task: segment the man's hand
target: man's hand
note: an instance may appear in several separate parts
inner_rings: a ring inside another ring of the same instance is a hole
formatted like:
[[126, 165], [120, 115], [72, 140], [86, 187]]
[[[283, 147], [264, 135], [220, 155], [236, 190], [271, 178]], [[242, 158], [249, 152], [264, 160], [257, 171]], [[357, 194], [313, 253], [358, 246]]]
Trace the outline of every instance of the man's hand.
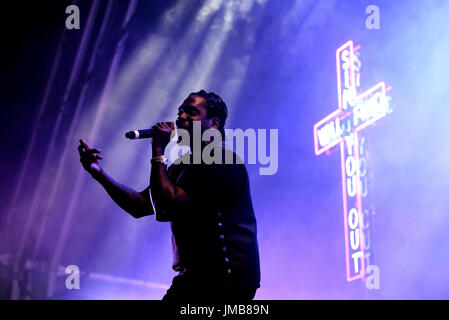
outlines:
[[152, 145], [153, 157], [158, 156], [163, 154], [167, 145], [170, 141], [171, 134], [175, 129], [174, 122], [161, 122], [152, 127], [154, 131], [152, 141]]
[[98, 160], [104, 159], [103, 158], [103, 157], [98, 155], [101, 151], [93, 148], [91, 149], [83, 139], [78, 140], [80, 143], [78, 147], [78, 149], [80, 156], [80, 161], [82, 164], [83, 168], [93, 176], [96, 174], [100, 173], [102, 170], [100, 165], [99, 164]]

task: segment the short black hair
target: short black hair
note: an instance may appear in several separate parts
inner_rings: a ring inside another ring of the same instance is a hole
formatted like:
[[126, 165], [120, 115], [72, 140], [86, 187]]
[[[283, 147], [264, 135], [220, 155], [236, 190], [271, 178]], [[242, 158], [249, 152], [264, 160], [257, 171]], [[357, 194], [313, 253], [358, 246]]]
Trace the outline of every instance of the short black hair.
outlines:
[[199, 91], [190, 93], [189, 96], [196, 95], [202, 97], [206, 100], [207, 104], [206, 108], [207, 112], [207, 118], [217, 117], [220, 122], [218, 130], [222, 133], [223, 140], [225, 135], [224, 131], [224, 127], [228, 114], [228, 110], [226, 104], [221, 97], [216, 94], [212, 92], [206, 92], [204, 89]]

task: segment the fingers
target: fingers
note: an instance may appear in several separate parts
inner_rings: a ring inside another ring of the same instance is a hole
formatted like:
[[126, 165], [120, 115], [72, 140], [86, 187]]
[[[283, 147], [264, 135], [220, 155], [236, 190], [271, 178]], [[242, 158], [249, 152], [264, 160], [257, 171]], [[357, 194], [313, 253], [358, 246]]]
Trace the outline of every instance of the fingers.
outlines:
[[174, 123], [172, 122], [163, 122], [162, 124], [164, 127], [165, 128], [169, 130], [170, 131], [174, 130], [175, 129], [174, 127]]
[[159, 123], [153, 126], [152, 127], [153, 130], [156, 131], [160, 132], [161, 130], [160, 125], [159, 127]]
[[101, 150], [93, 149], [87, 149], [86, 151], [82, 145], [79, 145], [78, 148], [79, 153], [81, 157], [92, 154], [101, 153]]
[[158, 122], [155, 126], [151, 127], [155, 130], [159, 132], [163, 132], [165, 131], [165, 127], [161, 124], [163, 123]]
[[101, 153], [101, 150], [93, 149], [89, 149], [84, 152], [88, 154], [95, 153]]
[[88, 150], [88, 146], [86, 142], [82, 139], [79, 140], [80, 143], [78, 147], [78, 150], [81, 157], [83, 156], [86, 150]]
[[81, 149], [85, 149], [86, 152], [91, 152], [100, 153], [101, 151], [97, 149], [94, 148], [90, 149], [86, 142], [82, 139], [79, 140], [80, 144], [78, 147], [79, 151]]
[[100, 152], [102, 151], [94, 148], [90, 149], [87, 144], [83, 139], [80, 139], [79, 141], [80, 143], [78, 147], [78, 150], [81, 157], [83, 157], [87, 155], [98, 153], [102, 153]]
[[174, 122], [167, 122], [168, 127], [172, 130], [175, 130], [175, 127]]
[[80, 156], [83, 156], [84, 152], [84, 148], [82, 144], [81, 143], [78, 147], [78, 149]]
[[97, 159], [102, 160], [103, 158], [104, 157], [97, 154], [92, 153], [90, 154], [85, 154], [82, 156], [81, 156], [80, 160], [83, 161], [95, 161]]
[[89, 147], [86, 142], [82, 139], [79, 140], [80, 143], [85, 149], [89, 149]]
[[154, 127], [153, 125], [153, 129], [155, 129], [159, 131], [166, 131], [164, 132], [175, 130], [174, 123], [172, 122], [158, 122]]

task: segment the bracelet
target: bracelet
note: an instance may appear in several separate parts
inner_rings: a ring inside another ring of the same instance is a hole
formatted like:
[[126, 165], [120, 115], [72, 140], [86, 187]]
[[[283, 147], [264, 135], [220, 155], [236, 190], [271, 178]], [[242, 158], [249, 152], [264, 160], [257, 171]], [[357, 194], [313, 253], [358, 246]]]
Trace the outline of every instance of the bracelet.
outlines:
[[162, 156], [158, 156], [151, 158], [151, 162], [152, 164], [159, 163], [163, 165], [168, 166], [168, 160], [166, 156], [164, 155], [160, 155]]

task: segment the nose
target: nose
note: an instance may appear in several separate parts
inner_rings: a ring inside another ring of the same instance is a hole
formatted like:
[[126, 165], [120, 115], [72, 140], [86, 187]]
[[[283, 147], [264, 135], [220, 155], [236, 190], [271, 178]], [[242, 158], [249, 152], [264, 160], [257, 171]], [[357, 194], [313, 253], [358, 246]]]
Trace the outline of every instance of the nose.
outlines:
[[187, 114], [186, 113], [183, 108], [179, 108], [178, 111], [178, 119], [186, 119]]
[[182, 122], [183, 122], [188, 119], [187, 114], [186, 116], [185, 112], [180, 112], [178, 115], [176, 122], [177, 127], [178, 127], [182, 126]]

